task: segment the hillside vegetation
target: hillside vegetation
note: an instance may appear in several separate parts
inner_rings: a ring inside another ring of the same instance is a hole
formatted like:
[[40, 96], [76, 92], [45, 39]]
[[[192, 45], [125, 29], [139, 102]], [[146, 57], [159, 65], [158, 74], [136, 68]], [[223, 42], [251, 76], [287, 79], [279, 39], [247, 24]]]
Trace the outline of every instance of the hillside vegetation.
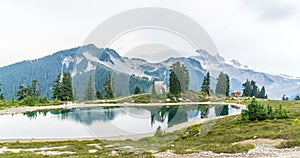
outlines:
[[[241, 115], [236, 115], [209, 121], [201, 124], [193, 125], [185, 129], [183, 129], [170, 133], [166, 133], [158, 129], [154, 137], [146, 137], [136, 141], [131, 140], [117, 141], [100, 140], [88, 141], [74, 141], [52, 142], [27, 142], [22, 143], [18, 142], [10, 143], [4, 143], [0, 144], [0, 147], [17, 148], [35, 148], [59, 146], [68, 146], [64, 149], [60, 149], [59, 151], [70, 151], [74, 153], [70, 154], [63, 154], [63, 156], [68, 157], [92, 156], [121, 157], [152, 157], [151, 153], [153, 153], [170, 150], [180, 154], [191, 153], [195, 153], [203, 151], [212, 151], [216, 153], [234, 153], [247, 151], [255, 147], [253, 144], [232, 144], [236, 142], [257, 138], [280, 139], [287, 140], [276, 147], [279, 148], [288, 148], [296, 146], [300, 146], [300, 101], [286, 101], [258, 100], [264, 103], [265, 106], [269, 105], [275, 108], [280, 104], [285, 108], [290, 111], [289, 118], [283, 119], [269, 119], [261, 121], [250, 121], [252, 122], [243, 121]], [[33, 152], [26, 152], [16, 153], [6, 152], [1, 156], [14, 157], [28, 156], [33, 157], [43, 157], [38, 155]], [[249, 103], [251, 100], [240, 100], [240, 102]], [[94, 154], [89, 153], [88, 150], [96, 150]], [[100, 149], [90, 144], [97, 144]], [[59, 157], [57, 156], [48, 156], [51, 157]], [[237, 101], [229, 101], [233, 103]]]

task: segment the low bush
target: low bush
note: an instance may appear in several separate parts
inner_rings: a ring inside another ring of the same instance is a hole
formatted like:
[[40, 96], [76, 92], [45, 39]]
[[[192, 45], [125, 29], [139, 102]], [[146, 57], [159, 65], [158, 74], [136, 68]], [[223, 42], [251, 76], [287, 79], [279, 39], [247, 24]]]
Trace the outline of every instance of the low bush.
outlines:
[[246, 151], [250, 151], [249, 150], [254, 148], [255, 146], [252, 144], [237, 144], [233, 145], [227, 146], [223, 148], [218, 149], [220, 150], [216, 150], [213, 152], [219, 153], [223, 152], [224, 153], [238, 153]]
[[165, 132], [161, 129], [161, 126], [157, 126], [159, 127], [157, 128], [155, 133], [154, 136], [159, 137], [160, 137], [164, 136]]
[[132, 96], [132, 98], [134, 101], [134, 103], [150, 103], [150, 95], [149, 94], [145, 94], [145, 95]]
[[247, 121], [256, 121], [256, 120], [260, 121], [268, 119], [280, 119], [289, 118], [289, 112], [288, 110], [283, 108], [281, 104], [274, 110], [273, 110], [272, 106], [268, 105], [265, 109], [265, 106], [261, 103], [257, 102], [254, 98], [249, 105], [247, 110], [243, 110], [241, 114], [242, 114], [242, 120]]
[[24, 105], [31, 106], [36, 106], [37, 105], [39, 100], [38, 96], [29, 96], [25, 97], [22, 101], [23, 106]]

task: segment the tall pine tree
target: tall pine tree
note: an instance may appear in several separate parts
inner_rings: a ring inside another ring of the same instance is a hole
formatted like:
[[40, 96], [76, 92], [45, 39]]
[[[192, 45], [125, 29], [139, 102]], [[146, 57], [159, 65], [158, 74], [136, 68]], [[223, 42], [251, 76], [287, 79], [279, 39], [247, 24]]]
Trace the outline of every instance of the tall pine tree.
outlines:
[[176, 96], [176, 97], [180, 97], [181, 89], [180, 82], [175, 72], [171, 70], [170, 76], [169, 79], [170, 88], [169, 90], [170, 94]]
[[218, 80], [216, 86], [216, 94], [220, 94], [222, 95], [229, 96], [230, 86], [229, 76], [228, 75], [223, 73], [224, 72], [221, 72], [218, 77]]
[[24, 100], [22, 99], [26, 98], [27, 94], [26, 86], [22, 85], [18, 87], [18, 90], [16, 95], [18, 98], [18, 100]]
[[258, 98], [267, 99], [266, 90], [265, 92], [265, 88], [264, 85], [258, 95]]
[[252, 95], [252, 88], [251, 83], [247, 78], [247, 80], [243, 85], [243, 96], [244, 96], [248, 97]]
[[180, 97], [182, 91], [183, 93], [186, 92], [189, 88], [189, 83], [190, 81], [188, 69], [182, 64], [181, 64], [178, 62], [177, 62], [173, 64], [172, 65], [170, 68], [169, 87], [170, 85], [170, 94], [176, 96], [176, 97]]
[[53, 93], [53, 99], [57, 99], [63, 101], [72, 101], [74, 100], [72, 88], [72, 81], [70, 73], [66, 73], [66, 72], [62, 74], [62, 77], [60, 73], [54, 81], [55, 83], [52, 89]]
[[97, 91], [96, 94], [96, 98], [99, 99], [103, 99], [103, 97], [100, 91]]
[[226, 73], [226, 96], [229, 96], [230, 94], [230, 79], [228, 75]]
[[250, 97], [254, 97], [259, 98], [266, 99], [268, 98], [266, 94], [265, 88], [264, 85], [260, 91], [258, 87], [259, 86], [257, 86], [255, 81], [251, 80], [252, 81], [247, 80], [243, 85], [243, 96]]
[[105, 94], [105, 98], [108, 99], [114, 98], [113, 92], [112, 85], [111, 77], [108, 77], [105, 82], [104, 85]]
[[255, 81], [251, 80], [251, 83], [250, 81], [252, 91], [250, 96], [258, 97], [258, 95], [259, 91], [258, 86], [257, 86]]
[[4, 95], [3, 95], [1, 87], [2, 85], [0, 82], [0, 100], [3, 100], [4, 99]]
[[56, 100], [61, 100], [62, 98], [61, 91], [62, 93], [61, 84], [61, 75], [60, 73], [54, 81], [54, 86], [52, 88], [53, 96], [52, 98]]
[[201, 88], [201, 92], [203, 92], [207, 95], [210, 95], [210, 74], [211, 73], [207, 72], [206, 76], [204, 76], [203, 82]]
[[73, 98], [72, 83], [71, 74], [69, 73], [63, 73], [63, 76], [61, 85], [62, 101], [72, 101], [75, 99]]
[[139, 86], [136, 86], [135, 89], [134, 94], [141, 94], [141, 90]]

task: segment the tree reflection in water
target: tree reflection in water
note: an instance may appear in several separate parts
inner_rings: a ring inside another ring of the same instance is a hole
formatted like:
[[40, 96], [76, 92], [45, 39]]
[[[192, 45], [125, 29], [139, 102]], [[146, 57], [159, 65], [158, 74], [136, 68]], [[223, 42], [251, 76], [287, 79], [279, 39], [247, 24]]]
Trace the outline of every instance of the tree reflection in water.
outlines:
[[150, 108], [151, 114], [151, 123], [152, 127], [156, 122], [164, 122], [167, 118], [168, 127], [169, 127], [186, 122], [187, 122], [189, 118], [194, 119], [198, 119], [209, 118], [208, 114], [212, 112], [215, 112], [209, 116], [212, 117], [227, 115], [229, 114], [228, 105], [219, 105], [215, 106], [203, 105], [184, 105], [182, 106], [162, 106], [158, 111], [157, 108], [151, 109]]
[[[24, 113], [29, 119], [37, 119], [38, 115], [47, 116], [47, 114], [51, 114], [56, 116], [60, 119], [65, 120], [72, 120], [89, 125], [96, 121], [105, 122], [114, 120], [118, 115], [129, 115], [134, 116], [142, 111], [149, 111], [151, 120], [151, 127], [157, 122], [162, 123], [166, 121], [169, 127], [186, 122], [189, 120], [220, 116], [227, 115], [229, 114], [229, 105], [220, 105], [216, 106], [206, 105], [182, 105], [180, 106], [165, 106], [157, 107], [159, 106], [153, 107], [128, 107], [125, 111], [120, 107], [112, 107], [90, 108], [68, 109], [46, 110], [37, 111]], [[135, 119], [139, 119], [138, 117]]]

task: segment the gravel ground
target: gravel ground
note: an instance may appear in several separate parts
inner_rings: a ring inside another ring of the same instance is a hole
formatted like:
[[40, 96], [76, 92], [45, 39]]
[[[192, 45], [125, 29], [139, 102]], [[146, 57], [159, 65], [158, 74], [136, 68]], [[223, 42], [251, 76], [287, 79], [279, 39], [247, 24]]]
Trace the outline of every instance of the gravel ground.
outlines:
[[175, 154], [170, 151], [164, 152], [153, 155], [159, 158], [195, 158], [204, 157], [223, 158], [229, 158], [233, 157], [244, 158], [261, 158], [270, 157], [289, 158], [299, 158], [300, 156], [300, 147], [298, 147], [287, 149], [277, 149], [264, 146], [256, 146], [255, 148], [245, 153], [230, 154], [222, 153], [218, 154], [211, 152], [205, 152], [189, 154], [181, 155]]
[[291, 148], [285, 149], [278, 149], [274, 147], [284, 140], [276, 140], [258, 139], [257, 141], [255, 140], [251, 140], [242, 142], [240, 143], [251, 142], [255, 145], [255, 148], [247, 152], [234, 154], [221, 153], [219, 154], [211, 152], [210, 151], [206, 152], [197, 153], [180, 155], [181, 154], [175, 154], [171, 151], [168, 151], [160, 153], [155, 154], [154, 156], [160, 158], [197, 158], [201, 157], [226, 158], [238, 157], [239, 158], [264, 158], [269, 157], [290, 158], [300, 158], [300, 147]]

